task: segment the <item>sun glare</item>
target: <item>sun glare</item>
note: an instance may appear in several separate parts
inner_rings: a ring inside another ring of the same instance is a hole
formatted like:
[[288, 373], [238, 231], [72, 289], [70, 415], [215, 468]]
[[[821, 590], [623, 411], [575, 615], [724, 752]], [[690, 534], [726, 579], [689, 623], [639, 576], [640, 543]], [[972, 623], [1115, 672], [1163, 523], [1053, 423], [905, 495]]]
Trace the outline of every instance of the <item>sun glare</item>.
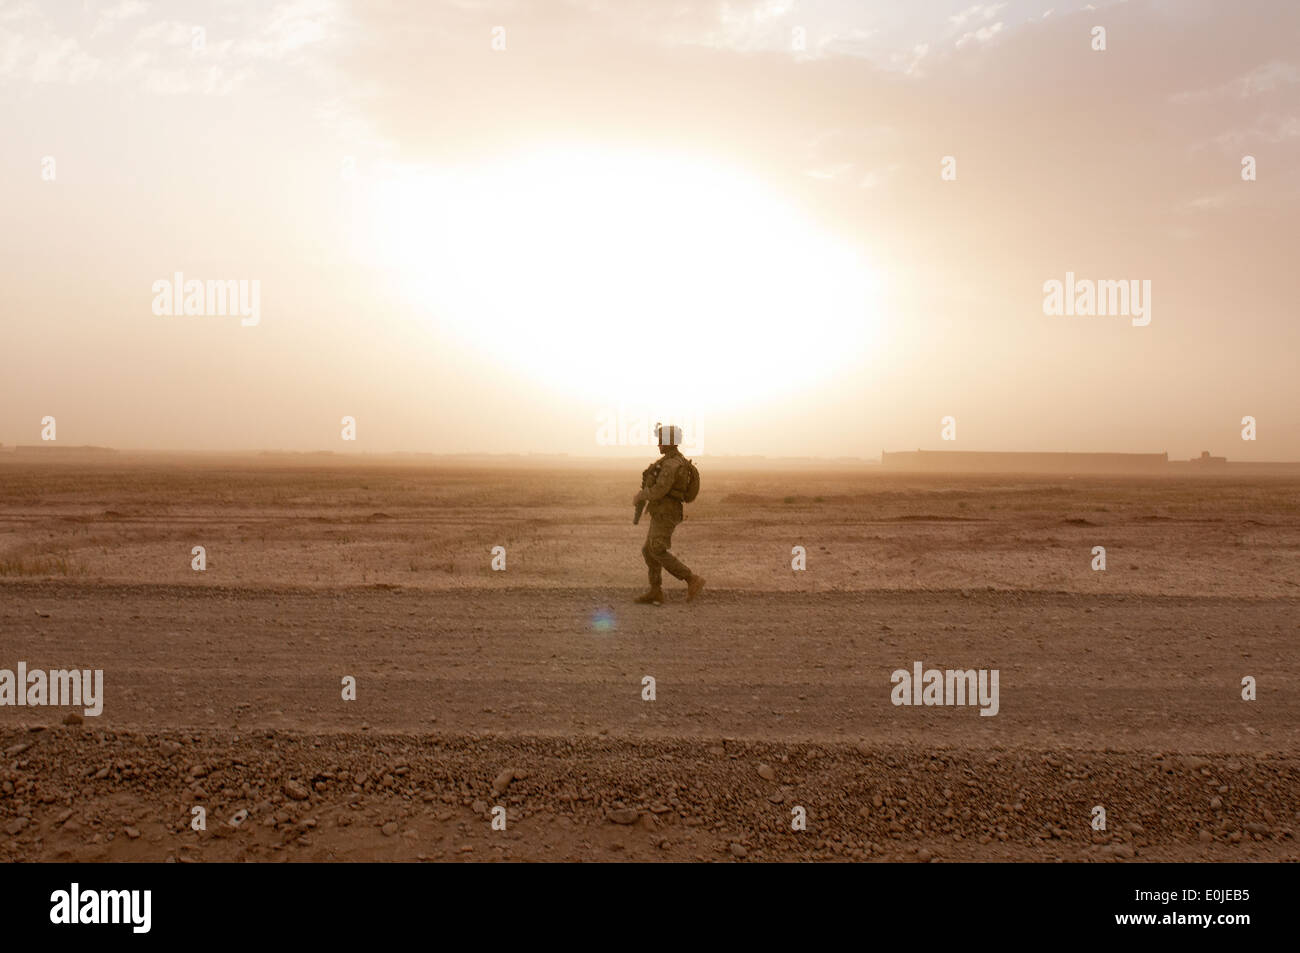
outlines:
[[877, 277], [850, 243], [825, 234], [810, 218], [754, 180], [710, 163], [687, 158], [553, 150], [464, 171], [391, 170], [370, 190], [364, 253], [413, 303], [504, 369], [583, 397], [609, 402], [672, 395], [674, 406], [721, 408], [771, 398], [859, 368], [877, 331]]

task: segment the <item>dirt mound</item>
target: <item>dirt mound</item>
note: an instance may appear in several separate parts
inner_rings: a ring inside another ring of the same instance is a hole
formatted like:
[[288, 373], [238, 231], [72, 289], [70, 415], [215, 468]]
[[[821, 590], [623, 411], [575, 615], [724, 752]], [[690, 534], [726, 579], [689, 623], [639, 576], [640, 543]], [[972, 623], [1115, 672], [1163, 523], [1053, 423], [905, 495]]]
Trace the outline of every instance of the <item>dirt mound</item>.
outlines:
[[[1296, 860], [1300, 857], [1293, 834], [1300, 764], [1291, 759], [1098, 752], [976, 752], [846, 744], [727, 741], [445, 737], [323, 735], [274, 732], [102, 732], [82, 726], [32, 732], [0, 730], [0, 742], [13, 760], [1, 773], [0, 816], [0, 855], [6, 860], [484, 860], [634, 859], [639, 860], [1164, 860], [1173, 859]], [[1106, 807], [1106, 831], [1093, 830], [1094, 806]], [[194, 830], [195, 806], [204, 808], [206, 830]], [[505, 830], [492, 829], [494, 808], [503, 808]]]

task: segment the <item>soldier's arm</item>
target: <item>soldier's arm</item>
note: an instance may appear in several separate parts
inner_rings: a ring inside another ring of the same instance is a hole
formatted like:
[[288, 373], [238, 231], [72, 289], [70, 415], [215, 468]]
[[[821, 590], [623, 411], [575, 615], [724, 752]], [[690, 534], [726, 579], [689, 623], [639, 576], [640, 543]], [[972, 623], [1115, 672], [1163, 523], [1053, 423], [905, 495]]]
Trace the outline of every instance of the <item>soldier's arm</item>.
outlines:
[[642, 491], [643, 498], [648, 501], [655, 501], [664, 497], [672, 488], [680, 463], [674, 459], [668, 459], [661, 467], [656, 481], [652, 486]]

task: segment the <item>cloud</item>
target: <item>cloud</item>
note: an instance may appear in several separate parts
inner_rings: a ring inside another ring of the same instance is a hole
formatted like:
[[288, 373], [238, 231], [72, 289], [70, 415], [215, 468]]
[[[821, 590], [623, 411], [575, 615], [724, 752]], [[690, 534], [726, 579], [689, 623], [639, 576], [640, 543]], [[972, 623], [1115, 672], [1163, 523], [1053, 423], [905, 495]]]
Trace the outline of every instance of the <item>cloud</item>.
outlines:
[[96, 35], [113, 31], [119, 23], [141, 16], [149, 10], [148, 4], [140, 0], [121, 0], [116, 4], [103, 10], [99, 14], [92, 35]]
[[333, 52], [346, 32], [346, 18], [340, 0], [292, 0], [270, 6], [256, 3], [213, 4], [194, 8], [192, 20], [166, 18], [140, 23], [152, 8], [141, 0], [123, 0], [99, 12], [90, 31], [77, 30], [74, 23], [55, 17], [49, 10], [26, 4], [0, 7], [0, 76], [12, 82], [36, 85], [76, 84], [88, 81], [129, 86], [150, 94], [168, 96], [186, 94], [223, 95], [280, 69], [310, 70], [323, 64], [307, 59], [319, 49]]
[[985, 5], [977, 4], [947, 18], [948, 22], [960, 29], [970, 22], [975, 22], [979, 20], [991, 20], [1002, 10], [1006, 8], [1007, 3], [998, 3]]
[[1000, 33], [1004, 25], [1001, 21], [989, 26], [984, 26], [974, 31], [966, 33], [955, 42], [955, 48], [960, 49], [972, 42], [986, 43]]
[[1221, 101], [1227, 99], [1246, 99], [1272, 92], [1300, 83], [1300, 67], [1293, 63], [1275, 60], [1258, 66], [1228, 82], [1212, 87], [1179, 92], [1170, 97], [1171, 102], [1178, 104], [1205, 103]]
[[1270, 113], [1260, 116], [1249, 126], [1224, 131], [1214, 138], [1215, 144], [1225, 151], [1235, 152], [1252, 147], [1252, 144], [1279, 144], [1300, 138], [1300, 118], [1295, 115], [1279, 115]]

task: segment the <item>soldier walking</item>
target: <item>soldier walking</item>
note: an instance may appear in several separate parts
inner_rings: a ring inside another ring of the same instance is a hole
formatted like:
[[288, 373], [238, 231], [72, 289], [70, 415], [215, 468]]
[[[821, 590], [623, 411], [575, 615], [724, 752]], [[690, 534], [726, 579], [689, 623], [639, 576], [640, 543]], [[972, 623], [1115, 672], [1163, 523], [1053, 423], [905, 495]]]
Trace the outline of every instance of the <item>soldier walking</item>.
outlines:
[[641, 491], [634, 496], [638, 520], [642, 507], [648, 508], [652, 520], [642, 552], [648, 568], [650, 590], [635, 599], [636, 603], [659, 605], [663, 603], [662, 574], [664, 568], [677, 579], [687, 582], [687, 601], [694, 600], [706, 584], [704, 578], [694, 573], [669, 550], [674, 529], [684, 518], [683, 503], [693, 501], [698, 490], [698, 471], [678, 450], [682, 432], [679, 426], [657, 425], [656, 430], [661, 458], [644, 471]]

